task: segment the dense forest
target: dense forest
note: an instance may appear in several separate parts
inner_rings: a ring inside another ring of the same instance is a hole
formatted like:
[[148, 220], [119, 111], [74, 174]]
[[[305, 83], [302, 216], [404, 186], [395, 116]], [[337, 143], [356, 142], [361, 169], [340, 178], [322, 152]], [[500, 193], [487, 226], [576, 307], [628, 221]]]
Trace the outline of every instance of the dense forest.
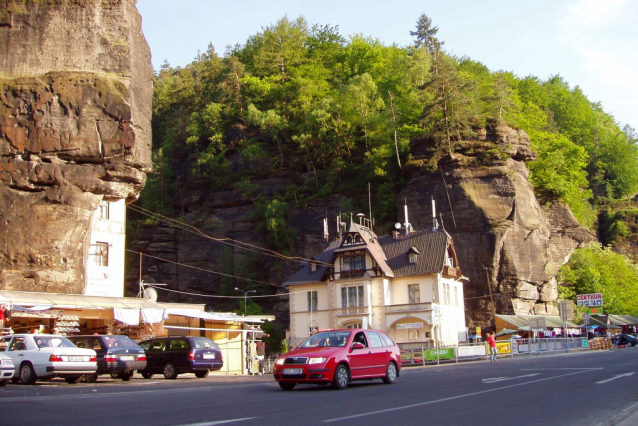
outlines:
[[[638, 271], [631, 237], [638, 234], [638, 208], [631, 199], [638, 191], [638, 135], [629, 125], [622, 128], [598, 103], [590, 101], [578, 86], [572, 86], [558, 74], [544, 80], [531, 76], [520, 77], [504, 70], [493, 71], [471, 58], [450, 56], [428, 15], [420, 15], [412, 32], [413, 46], [387, 45], [359, 33], [345, 38], [334, 25], [311, 25], [303, 18], [292, 20], [285, 17], [249, 38], [244, 45], [229, 47], [221, 57], [212, 45], [185, 68], [173, 68], [166, 62], [156, 74], [153, 103], [153, 151], [154, 169], [140, 198], [143, 208], [177, 218], [185, 213], [178, 194], [189, 186], [203, 185], [218, 189], [237, 189], [257, 204], [256, 229], [268, 238], [272, 250], [290, 254], [294, 249], [295, 232], [286, 220], [290, 213], [312, 199], [330, 194], [341, 194], [343, 211], [368, 210], [368, 193], [357, 189], [371, 185], [374, 218], [382, 224], [396, 221], [395, 196], [404, 184], [402, 168], [414, 164], [412, 141], [425, 138], [432, 142], [428, 159], [415, 165], [427, 171], [436, 170], [440, 160], [454, 153], [461, 141], [473, 139], [478, 131], [504, 125], [526, 131], [539, 158], [528, 164], [535, 193], [542, 204], [560, 199], [568, 204], [580, 223], [597, 233], [601, 244], [578, 250], [561, 275], [563, 296], [575, 299], [575, 293], [603, 291], [610, 313], [638, 313]], [[275, 197], [261, 197], [251, 179], [293, 169], [305, 177]], [[482, 155], [502, 158], [507, 155], [496, 147]]]

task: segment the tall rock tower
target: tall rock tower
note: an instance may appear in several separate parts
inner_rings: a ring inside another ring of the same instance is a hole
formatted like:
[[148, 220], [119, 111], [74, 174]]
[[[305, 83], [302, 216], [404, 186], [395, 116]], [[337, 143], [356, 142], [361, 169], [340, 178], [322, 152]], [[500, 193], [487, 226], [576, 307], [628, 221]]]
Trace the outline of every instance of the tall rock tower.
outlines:
[[142, 189], [151, 166], [151, 109], [153, 72], [150, 59], [150, 50], [141, 30], [141, 18], [135, 7], [135, 0], [0, 0], [0, 289], [70, 293], [82, 293], [85, 285], [85, 270], [91, 217], [102, 200], [134, 199]]

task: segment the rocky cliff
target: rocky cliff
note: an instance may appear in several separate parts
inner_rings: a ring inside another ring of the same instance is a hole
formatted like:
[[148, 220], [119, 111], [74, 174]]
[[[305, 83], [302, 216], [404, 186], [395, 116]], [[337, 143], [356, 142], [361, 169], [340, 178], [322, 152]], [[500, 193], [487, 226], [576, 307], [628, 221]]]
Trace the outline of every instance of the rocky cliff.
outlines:
[[[452, 156], [442, 159], [435, 171], [425, 172], [432, 146], [429, 140], [413, 141], [413, 159], [404, 166], [405, 187], [396, 197], [397, 219], [402, 223], [404, 201], [409, 205], [409, 219], [416, 230], [433, 227], [431, 200], [436, 201], [438, 222], [453, 236], [463, 275], [469, 278], [465, 285], [468, 326], [491, 327], [494, 312], [508, 314], [557, 314], [556, 301], [558, 294], [556, 274], [576, 248], [594, 239], [590, 232], [580, 226], [567, 206], [560, 203], [541, 207], [534, 194], [526, 163], [537, 156], [529, 147], [529, 137], [523, 132], [501, 125], [488, 132], [483, 130], [476, 139], [463, 142]], [[216, 192], [205, 187], [181, 193], [179, 204], [188, 211], [184, 219], [218, 240], [205, 239], [200, 235], [167, 227], [147, 227], [140, 233], [136, 250], [200, 269], [193, 269], [147, 258], [143, 269], [147, 277], [185, 292], [217, 294], [226, 286], [226, 294], [232, 295], [234, 285], [254, 287], [255, 283], [234, 281], [224, 284], [224, 279], [207, 273], [203, 269], [244, 276], [249, 271], [266, 271], [258, 280], [276, 285], [288, 278], [299, 267], [295, 262], [280, 263], [219, 242], [224, 237], [262, 247], [268, 243], [257, 231], [258, 226], [251, 217], [256, 207], [251, 199], [243, 197], [239, 190]], [[292, 214], [287, 223], [297, 231], [296, 255], [309, 258], [326, 248], [321, 225], [323, 218], [336, 216], [340, 210], [341, 196], [335, 194], [329, 197], [317, 198]], [[270, 197], [283, 192], [301, 178], [293, 172], [280, 172], [269, 176], [253, 179], [260, 193]], [[219, 307], [225, 300], [175, 293], [164, 296], [169, 299], [205, 303]], [[276, 314], [284, 315], [287, 310], [284, 302], [275, 305]], [[130, 290], [136, 289], [137, 274], [130, 274]], [[379, 224], [375, 231], [380, 234], [390, 232], [387, 226]], [[334, 223], [330, 230], [334, 236]]]
[[150, 166], [152, 75], [149, 49], [141, 30], [141, 18], [135, 7], [135, 0], [0, 0], [0, 157], [0, 289], [82, 293], [85, 285], [84, 268], [88, 248], [86, 243], [92, 215], [101, 200], [134, 199], [143, 188]]
[[410, 219], [417, 230], [433, 226], [431, 199], [436, 201], [438, 222], [453, 236], [463, 275], [469, 278], [464, 287], [468, 325], [489, 328], [493, 321], [493, 313], [558, 315], [556, 301], [558, 296], [557, 273], [576, 248], [594, 239], [593, 235], [579, 224], [567, 206], [561, 203], [545, 206], [539, 205], [528, 178], [530, 174], [524, 162], [535, 159], [536, 155], [530, 148], [528, 135], [505, 126], [499, 126], [489, 134], [482, 132], [476, 140], [466, 141], [455, 154], [441, 162], [436, 172], [424, 173], [420, 171], [418, 157], [406, 169], [411, 170], [409, 182], [399, 197], [399, 201], [407, 200], [411, 214]]

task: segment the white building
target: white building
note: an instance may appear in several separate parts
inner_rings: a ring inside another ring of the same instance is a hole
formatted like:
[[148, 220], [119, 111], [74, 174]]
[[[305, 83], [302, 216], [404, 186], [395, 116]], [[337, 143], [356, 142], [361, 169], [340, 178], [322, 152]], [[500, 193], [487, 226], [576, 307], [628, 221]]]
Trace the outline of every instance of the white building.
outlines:
[[386, 331], [403, 348], [440, 345], [453, 345], [466, 340], [466, 334], [462, 279], [452, 237], [443, 229], [417, 232], [406, 226], [409, 232], [377, 237], [370, 227], [350, 222], [350, 228], [329, 244], [326, 250], [301, 267], [284, 285], [288, 286], [290, 294], [290, 336], [294, 344], [307, 337], [315, 329], [325, 329], [364, 327]]
[[114, 202], [102, 201], [93, 216], [86, 265], [86, 282], [85, 295], [93, 296], [124, 297], [125, 228], [126, 224], [126, 201], [122, 199]]

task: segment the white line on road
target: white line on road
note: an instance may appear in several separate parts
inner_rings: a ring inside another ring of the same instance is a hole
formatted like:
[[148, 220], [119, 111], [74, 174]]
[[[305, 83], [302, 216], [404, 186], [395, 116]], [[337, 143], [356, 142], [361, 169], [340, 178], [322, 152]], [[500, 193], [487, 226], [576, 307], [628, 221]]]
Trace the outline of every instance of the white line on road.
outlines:
[[181, 426], [211, 426], [225, 424], [235, 422], [248, 420], [255, 419], [255, 417], [252, 417], [248, 418], [242, 418], [225, 420], [210, 422], [197, 423], [184, 425], [178, 425]]
[[628, 373], [617, 375], [608, 379], [597, 382], [594, 383], [598, 384], [603, 384], [617, 379], [623, 377], [629, 377], [633, 375], [634, 373], [635, 372], [632, 372]]
[[368, 416], [413, 408], [444, 402], [485, 394], [507, 389], [526, 385], [546, 381], [583, 373], [603, 369], [601, 368], [593, 368], [585, 370], [567, 373], [552, 377], [533, 380], [526, 382], [509, 385], [487, 390], [469, 393], [446, 398], [407, 405], [381, 410], [374, 411], [331, 419], [324, 420], [323, 423], [327, 423], [353, 419], [356, 418]]
[[492, 378], [482, 379], [482, 382], [487, 383], [491, 383], [503, 381], [512, 380], [520, 378], [530, 377], [539, 375], [541, 373], [531, 373], [533, 374], [529, 374], [520, 376], [512, 377], [508, 377]]

